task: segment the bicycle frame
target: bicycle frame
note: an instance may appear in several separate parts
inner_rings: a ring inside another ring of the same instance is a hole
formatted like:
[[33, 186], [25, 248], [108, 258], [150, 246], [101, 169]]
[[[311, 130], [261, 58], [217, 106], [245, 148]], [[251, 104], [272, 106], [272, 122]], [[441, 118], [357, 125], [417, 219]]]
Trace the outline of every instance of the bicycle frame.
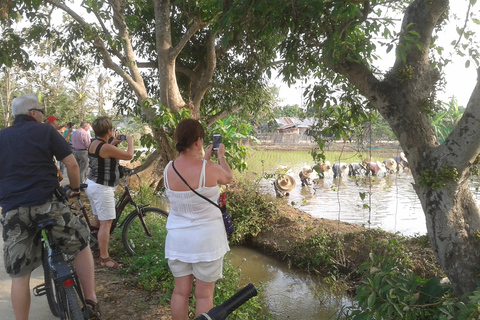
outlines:
[[[55, 224], [55, 220], [47, 219], [40, 222], [38, 226], [41, 231], [44, 249], [43, 251], [44, 257], [43, 263], [45, 276], [45, 283], [37, 286], [33, 290], [35, 296], [47, 295], [48, 303], [53, 314], [61, 319], [69, 318], [69, 316], [75, 314], [73, 317], [77, 318], [81, 315], [69, 309], [74, 307], [68, 297], [65, 296], [67, 291], [75, 295], [74, 298], [77, 303], [76, 311], [83, 313], [83, 318], [88, 317], [85, 313], [87, 309], [80, 283], [73, 265], [73, 261], [62, 252], [55, 241], [50, 231]], [[47, 284], [47, 279], [54, 282], [54, 286]], [[47, 273], [50, 276], [47, 278]]]
[[[152, 236], [145, 223], [143, 217], [141, 213], [143, 208], [149, 206], [149, 204], [139, 206], [134, 200], [130, 192], [127, 182], [130, 175], [128, 173], [120, 184], [124, 190], [122, 194], [115, 204], [115, 210], [116, 214], [115, 218], [112, 222], [110, 233], [111, 234], [117, 226], [117, 225], [124, 210], [127, 205], [130, 204], [134, 206], [135, 210], [139, 215], [140, 220], [145, 231], [148, 236]], [[77, 200], [79, 204], [80, 208], [77, 209], [82, 212], [82, 214], [86, 221], [91, 231], [95, 231], [99, 229], [99, 227], [92, 224], [88, 215], [86, 209], [81, 200], [78, 196]], [[121, 227], [123, 224], [123, 220], [119, 225]], [[87, 186], [85, 185], [80, 189], [83, 189]]]

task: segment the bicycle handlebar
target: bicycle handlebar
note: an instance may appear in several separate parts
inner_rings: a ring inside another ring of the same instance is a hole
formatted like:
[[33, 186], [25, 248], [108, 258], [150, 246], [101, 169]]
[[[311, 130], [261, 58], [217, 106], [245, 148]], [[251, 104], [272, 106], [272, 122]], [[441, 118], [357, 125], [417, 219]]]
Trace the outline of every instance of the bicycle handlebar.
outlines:
[[247, 301], [253, 297], [257, 295], [257, 291], [253, 284], [250, 283], [246, 286], [240, 290], [222, 304], [213, 308], [206, 313], [204, 313], [194, 320], [224, 320], [231, 313], [242, 305]]

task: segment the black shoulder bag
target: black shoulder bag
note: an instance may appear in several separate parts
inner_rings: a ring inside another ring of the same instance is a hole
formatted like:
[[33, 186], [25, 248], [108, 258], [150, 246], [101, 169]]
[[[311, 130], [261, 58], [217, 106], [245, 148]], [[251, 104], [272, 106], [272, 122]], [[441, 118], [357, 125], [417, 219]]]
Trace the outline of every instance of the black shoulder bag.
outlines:
[[222, 206], [220, 206], [206, 197], [202, 195], [193, 189], [179, 173], [176, 169], [174, 165], [174, 162], [172, 162], [172, 167], [176, 173], [180, 178], [190, 189], [192, 191], [199, 196], [212, 204], [221, 210], [227, 236], [231, 235], [235, 229], [233, 222], [228, 211], [226, 207], [226, 205]]

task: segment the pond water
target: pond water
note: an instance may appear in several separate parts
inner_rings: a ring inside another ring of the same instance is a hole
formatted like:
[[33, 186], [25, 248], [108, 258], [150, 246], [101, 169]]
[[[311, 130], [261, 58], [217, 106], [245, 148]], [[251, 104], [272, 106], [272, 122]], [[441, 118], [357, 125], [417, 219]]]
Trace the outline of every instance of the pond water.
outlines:
[[[413, 188], [413, 178], [409, 170], [388, 174], [380, 174], [375, 177], [343, 177], [334, 179], [331, 173], [327, 175], [320, 180], [314, 171], [311, 185], [302, 187], [300, 182], [299, 173], [308, 163], [285, 161], [281, 164], [289, 167], [287, 174], [295, 178], [296, 186], [284, 200], [293, 206], [317, 218], [323, 218], [362, 225], [368, 228], [378, 228], [390, 232], [398, 232], [406, 236], [423, 235], [427, 232], [424, 212], [420, 202]], [[275, 195], [272, 179], [260, 179], [261, 192]], [[470, 181], [470, 187], [476, 199], [480, 204], [480, 183], [478, 177], [473, 177]], [[273, 173], [276, 167], [264, 167], [263, 171]]]
[[257, 287], [262, 286], [262, 293], [265, 304], [273, 318], [278, 320], [289, 319], [305, 320], [318, 319], [336, 319], [338, 311], [344, 306], [349, 306], [353, 304], [353, 300], [349, 297], [342, 295], [335, 295], [330, 293], [328, 286], [322, 283], [321, 279], [302, 271], [287, 268], [286, 266], [277, 260], [262, 254], [254, 250], [240, 246], [234, 246], [228, 256], [234, 265], [242, 269], [241, 284], [253, 283]]

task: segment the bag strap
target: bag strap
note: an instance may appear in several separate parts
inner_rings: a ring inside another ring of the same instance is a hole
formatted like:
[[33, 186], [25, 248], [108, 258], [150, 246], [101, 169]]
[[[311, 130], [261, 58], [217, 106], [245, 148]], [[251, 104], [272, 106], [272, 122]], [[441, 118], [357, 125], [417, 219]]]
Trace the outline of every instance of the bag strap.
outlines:
[[221, 209], [219, 205], [215, 203], [206, 197], [202, 195], [193, 189], [179, 173], [176, 169], [174, 165], [174, 160], [172, 163], [172, 167], [176, 173], [180, 178], [191, 190], [192, 191], [199, 196], [212, 204], [218, 208]]

